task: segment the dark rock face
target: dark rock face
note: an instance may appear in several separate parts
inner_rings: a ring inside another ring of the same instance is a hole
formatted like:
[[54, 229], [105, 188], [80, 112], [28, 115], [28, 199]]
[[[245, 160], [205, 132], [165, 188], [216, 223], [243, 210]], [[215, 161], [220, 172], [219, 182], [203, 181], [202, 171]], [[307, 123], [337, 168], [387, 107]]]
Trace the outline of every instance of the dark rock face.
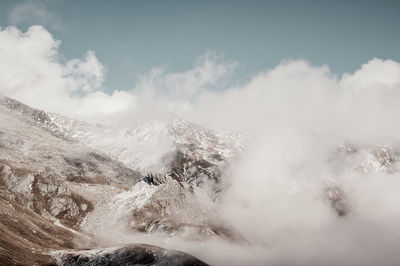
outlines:
[[185, 154], [177, 150], [175, 157], [170, 166], [171, 170], [170, 175], [175, 177], [182, 181], [189, 183], [194, 183], [197, 185], [201, 185], [201, 183], [205, 181], [200, 179], [201, 175], [205, 175], [214, 182], [218, 184], [221, 180], [221, 174], [217, 165], [210, 162], [204, 159], [192, 158]]
[[209, 196], [214, 200], [218, 198], [223, 188], [222, 180], [223, 178], [225, 168], [227, 168], [228, 164], [224, 159], [221, 155], [213, 155], [213, 158], [218, 161], [218, 164], [202, 158], [198, 158], [195, 156], [191, 156], [179, 150], [177, 150], [167, 156], [174, 158], [170, 161], [168, 166], [170, 170], [164, 175], [159, 175], [149, 174], [142, 180], [149, 184], [158, 185], [165, 182], [165, 175], [166, 175], [179, 182], [180, 184], [185, 183], [191, 186], [207, 187]]
[[349, 207], [346, 201], [345, 196], [345, 195], [342, 189], [338, 187], [330, 187], [325, 189], [326, 196], [329, 201], [331, 206], [337, 214], [339, 216], [344, 216], [348, 214], [349, 212]]
[[86, 251], [74, 253], [74, 252], [63, 254], [57, 263], [67, 266], [114, 266], [121, 265], [125, 266], [136, 265], [156, 265], [161, 266], [168, 265], [172, 266], [176, 265], [189, 266], [206, 266], [207, 264], [192, 256], [182, 252], [174, 251], [168, 251], [154, 246], [146, 245], [131, 245], [131, 246], [120, 248], [115, 250], [101, 251], [97, 251], [93, 254], [90, 254], [94, 251]]

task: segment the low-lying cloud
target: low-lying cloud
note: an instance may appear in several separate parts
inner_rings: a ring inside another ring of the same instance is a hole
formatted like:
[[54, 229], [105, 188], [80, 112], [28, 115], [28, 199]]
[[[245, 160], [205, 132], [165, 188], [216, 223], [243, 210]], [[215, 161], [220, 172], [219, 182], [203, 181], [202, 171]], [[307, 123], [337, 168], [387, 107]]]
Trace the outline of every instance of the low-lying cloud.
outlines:
[[[36, 107], [89, 121], [118, 124], [128, 123], [177, 115], [196, 123], [218, 130], [240, 131], [250, 137], [241, 161], [234, 167], [230, 187], [221, 201], [226, 216], [254, 246], [240, 248], [236, 246], [217, 243], [197, 244], [192, 247], [175, 243], [175, 247], [185, 249], [205, 259], [207, 253], [212, 262], [221, 264], [274, 265], [396, 265], [400, 259], [397, 249], [400, 229], [400, 176], [398, 172], [377, 172], [365, 174], [355, 171], [338, 172], [332, 165], [332, 154], [343, 144], [350, 144], [356, 147], [371, 147], [382, 146], [398, 148], [400, 132], [398, 122], [400, 91], [400, 63], [392, 60], [371, 59], [354, 72], [337, 75], [331, 72], [328, 66], [314, 66], [305, 60], [286, 60], [274, 68], [257, 74], [244, 85], [226, 88], [226, 81], [238, 65], [210, 51], [195, 61], [192, 69], [178, 73], [169, 73], [166, 68], [156, 67], [128, 91], [115, 91], [110, 94], [101, 91], [106, 69], [91, 50], [83, 58], [62, 62], [58, 50], [60, 43], [44, 27], [34, 26], [24, 33], [15, 28], [0, 29], [0, 92]], [[324, 198], [324, 188], [337, 185], [344, 190], [352, 211], [348, 216], [338, 217]]]

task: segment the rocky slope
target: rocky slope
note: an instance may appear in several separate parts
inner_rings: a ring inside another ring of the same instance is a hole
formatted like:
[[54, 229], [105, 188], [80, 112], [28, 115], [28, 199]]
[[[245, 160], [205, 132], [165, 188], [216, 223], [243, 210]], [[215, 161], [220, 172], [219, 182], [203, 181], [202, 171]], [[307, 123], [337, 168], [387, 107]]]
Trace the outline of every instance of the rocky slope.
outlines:
[[[0, 101], [0, 229], [0, 263], [6, 265], [15, 264], [20, 265], [49, 264], [72, 265], [84, 265], [89, 259], [74, 261], [75, 253], [82, 249], [92, 249], [97, 247], [94, 237], [83, 230], [82, 225], [88, 216], [103, 205], [111, 198], [126, 191], [144, 178], [140, 173], [111, 158], [101, 151], [90, 148], [63, 133], [45, 112], [32, 108], [14, 100], [3, 97]], [[104, 266], [120, 261], [132, 266], [136, 258], [142, 258], [150, 263], [162, 265], [163, 261], [174, 265], [178, 262], [177, 258], [189, 265], [206, 265], [198, 260], [184, 253], [171, 253], [156, 247], [138, 246], [107, 251], [104, 256], [96, 257]], [[101, 217], [107, 217], [107, 213], [103, 213]]]

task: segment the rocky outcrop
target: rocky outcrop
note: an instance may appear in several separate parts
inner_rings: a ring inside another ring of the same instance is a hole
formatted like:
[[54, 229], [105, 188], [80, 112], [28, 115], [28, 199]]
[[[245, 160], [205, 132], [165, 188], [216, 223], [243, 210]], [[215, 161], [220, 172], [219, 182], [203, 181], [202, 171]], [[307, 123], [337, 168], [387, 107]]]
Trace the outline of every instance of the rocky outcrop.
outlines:
[[100, 249], [96, 250], [76, 251], [70, 251], [56, 256], [58, 265], [71, 266], [86, 266], [95, 265], [102, 266], [123, 265], [127, 266], [134, 265], [152, 265], [159, 266], [170, 265], [193, 266], [206, 266], [209, 265], [196, 258], [188, 254], [182, 252], [167, 250], [155, 246], [140, 244], [119, 248], [109, 248], [104, 250]]
[[0, 184], [6, 189], [14, 195], [19, 202], [33, 211], [53, 221], [60, 220], [60, 222], [68, 225], [74, 228], [78, 228], [79, 224], [85, 217], [87, 213], [93, 209], [92, 205], [89, 201], [78, 195], [71, 192], [68, 187], [68, 183], [49, 169], [32, 173], [28, 170], [15, 168], [5, 163], [0, 163]]

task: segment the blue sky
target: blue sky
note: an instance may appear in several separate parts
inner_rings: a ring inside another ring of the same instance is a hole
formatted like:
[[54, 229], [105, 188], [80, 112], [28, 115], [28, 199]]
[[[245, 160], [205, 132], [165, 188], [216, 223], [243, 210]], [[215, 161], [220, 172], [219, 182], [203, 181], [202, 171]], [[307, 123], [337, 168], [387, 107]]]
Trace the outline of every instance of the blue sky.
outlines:
[[[105, 87], [109, 90], [126, 90], [132, 88], [139, 76], [146, 73], [156, 66], [167, 65], [170, 71], [182, 71], [191, 68], [194, 60], [209, 50], [223, 54], [226, 59], [236, 61], [239, 65], [232, 78], [232, 82], [247, 80], [256, 73], [272, 68], [284, 59], [305, 59], [316, 65], [328, 64], [334, 73], [352, 72], [373, 57], [400, 61], [400, 1], [227, 1], [78, 1], [74, 0], [36, 1], [0, 0], [0, 27], [15, 25], [23, 31], [33, 24], [41, 24], [57, 38], [62, 41], [60, 52], [66, 59], [82, 57], [88, 49], [95, 51], [98, 58], [107, 68]], [[33, 9], [26, 12], [15, 12], [18, 7], [29, 4]]]

